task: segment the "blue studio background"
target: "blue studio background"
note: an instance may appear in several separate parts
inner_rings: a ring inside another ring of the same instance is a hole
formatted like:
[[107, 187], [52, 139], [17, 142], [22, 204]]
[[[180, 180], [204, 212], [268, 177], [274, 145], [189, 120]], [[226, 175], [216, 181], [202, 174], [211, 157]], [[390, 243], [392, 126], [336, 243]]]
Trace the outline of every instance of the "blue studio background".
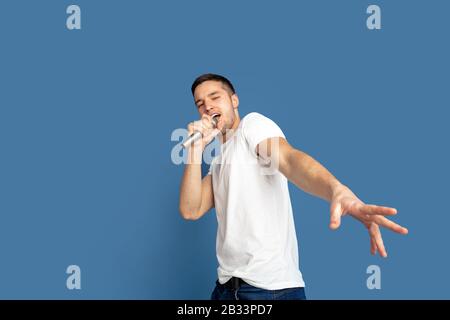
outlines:
[[[410, 229], [406, 237], [383, 231], [389, 257], [370, 256], [368, 234], [362, 225], [347, 217], [338, 231], [329, 231], [329, 204], [290, 186], [300, 251], [300, 265], [309, 299], [448, 299], [450, 288], [448, 238], [449, 125], [449, 1], [315, 1], [171, 1], [1, 0], [0, 13], [0, 299], [209, 299], [216, 277], [215, 237], [217, 224], [214, 210], [197, 222], [184, 221], [178, 213], [178, 193], [183, 166], [171, 163], [171, 150], [178, 142], [170, 140], [172, 132], [198, 117], [189, 89], [194, 77], [209, 71], [230, 77], [240, 97], [240, 116], [255, 110], [275, 120], [292, 144], [316, 158], [366, 202], [397, 207], [399, 214], [393, 219]], [[366, 28], [367, 8], [371, 3], [381, 6], [383, 29], [371, 31]], [[66, 28], [66, 9], [71, 3], [81, 6], [82, 29], [70, 31]], [[81, 267], [81, 290], [66, 289], [66, 267], [73, 264]], [[366, 268], [375, 264], [381, 267], [381, 290], [368, 290]]]

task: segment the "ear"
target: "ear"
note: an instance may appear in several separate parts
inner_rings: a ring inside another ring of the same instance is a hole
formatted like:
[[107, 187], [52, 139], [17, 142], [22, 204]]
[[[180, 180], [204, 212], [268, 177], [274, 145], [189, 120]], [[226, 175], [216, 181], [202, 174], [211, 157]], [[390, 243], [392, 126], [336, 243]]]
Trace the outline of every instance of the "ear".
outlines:
[[233, 106], [234, 109], [237, 109], [239, 104], [239, 99], [237, 95], [238, 94], [233, 94], [231, 97], [231, 99]]

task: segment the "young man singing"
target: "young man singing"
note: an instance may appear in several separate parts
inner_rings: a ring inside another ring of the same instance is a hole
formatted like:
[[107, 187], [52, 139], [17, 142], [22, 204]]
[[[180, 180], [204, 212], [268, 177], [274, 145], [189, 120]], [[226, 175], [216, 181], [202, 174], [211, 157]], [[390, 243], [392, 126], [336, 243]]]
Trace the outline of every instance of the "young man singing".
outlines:
[[[270, 119], [256, 112], [250, 113], [241, 119], [238, 111], [239, 99], [231, 82], [223, 76], [206, 73], [195, 80], [191, 89], [201, 120], [188, 124], [189, 135], [199, 130], [204, 136], [189, 146], [187, 153], [188, 157], [181, 183], [179, 208], [184, 219], [195, 220], [200, 218], [215, 206], [218, 223], [216, 248], [218, 261], [218, 279], [211, 298], [220, 300], [237, 299], [305, 299], [304, 282], [299, 268], [298, 247], [288, 187], [288, 180], [304, 191], [330, 202], [330, 229], [339, 228], [342, 216], [346, 214], [358, 220], [369, 230], [372, 255], [378, 251], [383, 258], [387, 256], [379, 228], [381, 226], [401, 234], [407, 234], [408, 230], [384, 217], [396, 214], [396, 209], [363, 203], [347, 186], [341, 183], [315, 159], [290, 145], [279, 127]], [[220, 154], [213, 159], [208, 174], [202, 178], [201, 169], [202, 156], [206, 145], [212, 141], [216, 135], [220, 140]], [[212, 115], [217, 116], [213, 122]]]

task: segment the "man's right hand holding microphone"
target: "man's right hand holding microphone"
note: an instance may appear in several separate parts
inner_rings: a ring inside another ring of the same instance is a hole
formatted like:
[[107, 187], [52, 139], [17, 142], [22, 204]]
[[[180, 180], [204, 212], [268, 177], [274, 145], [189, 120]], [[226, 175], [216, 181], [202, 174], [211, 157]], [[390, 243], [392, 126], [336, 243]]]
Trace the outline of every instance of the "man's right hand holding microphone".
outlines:
[[189, 149], [191, 154], [194, 153], [198, 153], [202, 154], [204, 149], [214, 138], [221, 131], [217, 128], [218, 118], [217, 114], [210, 115], [204, 114], [200, 120], [192, 122], [188, 126], [188, 137], [183, 143], [183, 147]]

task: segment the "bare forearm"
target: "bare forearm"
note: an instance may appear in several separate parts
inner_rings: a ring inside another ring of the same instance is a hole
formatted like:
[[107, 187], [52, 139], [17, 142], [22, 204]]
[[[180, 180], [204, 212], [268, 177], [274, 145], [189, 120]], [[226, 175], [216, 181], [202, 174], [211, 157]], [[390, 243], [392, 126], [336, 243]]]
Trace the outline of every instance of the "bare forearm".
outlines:
[[192, 148], [188, 152], [188, 162], [185, 167], [181, 183], [180, 194], [180, 201], [179, 206], [181, 214], [184, 216], [195, 213], [199, 208], [201, 204], [202, 191], [201, 184], [202, 184], [201, 167], [202, 152], [192, 152]]
[[289, 154], [286, 161], [283, 174], [299, 188], [308, 193], [330, 202], [333, 196], [339, 189], [344, 187], [328, 170], [312, 157], [305, 153], [294, 148]]

